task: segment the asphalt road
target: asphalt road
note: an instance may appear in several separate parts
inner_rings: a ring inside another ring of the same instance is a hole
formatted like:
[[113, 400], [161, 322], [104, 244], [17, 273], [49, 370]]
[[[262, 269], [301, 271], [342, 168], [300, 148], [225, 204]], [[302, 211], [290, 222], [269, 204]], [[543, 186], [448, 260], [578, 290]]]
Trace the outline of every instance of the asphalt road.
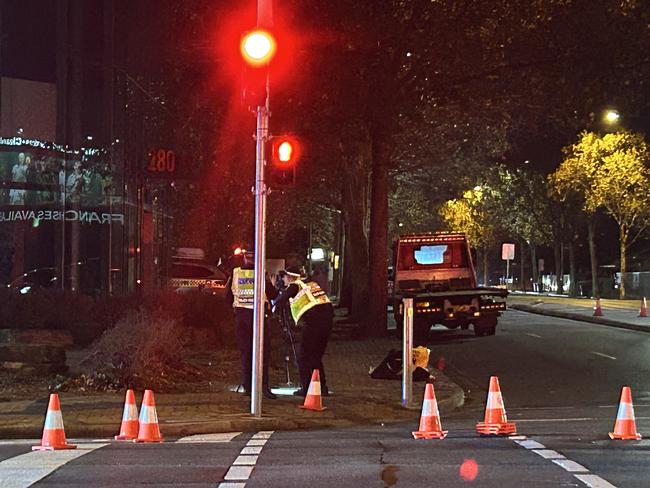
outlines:
[[[0, 442], [0, 487], [26, 487], [28, 478], [43, 475], [34, 487], [90, 487], [167, 486], [247, 488], [262, 487], [422, 487], [426, 486], [545, 487], [557, 486], [630, 487], [650, 487], [649, 441], [609, 441], [607, 434], [613, 427], [621, 385], [632, 386], [638, 431], [650, 435], [650, 334], [611, 328], [510, 311], [502, 319], [496, 336], [475, 338], [471, 332], [433, 330], [429, 343], [434, 361], [444, 356], [447, 373], [467, 390], [467, 403], [463, 409], [442, 419], [443, 427], [451, 432], [445, 440], [415, 441], [410, 434], [417, 424], [385, 425], [320, 431], [264, 432], [217, 439], [202, 443], [167, 443], [160, 445], [140, 445], [85, 441], [76, 452], [32, 453], [27, 442]], [[474, 431], [474, 424], [482, 418], [489, 375], [498, 374], [509, 418], [517, 423], [519, 438], [480, 438]]]

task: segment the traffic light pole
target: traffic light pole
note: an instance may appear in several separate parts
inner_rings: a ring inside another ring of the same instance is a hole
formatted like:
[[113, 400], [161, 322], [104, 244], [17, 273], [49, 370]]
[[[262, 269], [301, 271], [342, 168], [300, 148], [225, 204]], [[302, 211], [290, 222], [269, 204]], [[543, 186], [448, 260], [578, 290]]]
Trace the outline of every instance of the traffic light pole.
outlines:
[[255, 197], [255, 294], [253, 320], [254, 324], [253, 333], [251, 390], [251, 414], [256, 417], [261, 417], [262, 397], [264, 330], [265, 278], [266, 223], [266, 204], [267, 190], [264, 175], [266, 163], [266, 144], [269, 133], [269, 112], [268, 79], [267, 77], [266, 98], [265, 106], [258, 106], [256, 112], [257, 125], [256, 132], [256, 174]]

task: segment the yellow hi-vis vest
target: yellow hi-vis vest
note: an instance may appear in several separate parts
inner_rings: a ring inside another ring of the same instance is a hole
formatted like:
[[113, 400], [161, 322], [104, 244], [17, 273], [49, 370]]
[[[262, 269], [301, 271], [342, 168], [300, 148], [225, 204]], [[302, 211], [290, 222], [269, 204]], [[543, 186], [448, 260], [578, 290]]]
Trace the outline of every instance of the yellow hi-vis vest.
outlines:
[[306, 284], [301, 280], [297, 280], [293, 282], [299, 287], [299, 291], [296, 296], [289, 300], [292, 317], [297, 325], [301, 317], [309, 310], [317, 305], [330, 303], [330, 301], [326, 294], [316, 282], [312, 281]]
[[254, 269], [243, 269], [238, 267], [233, 270], [232, 282], [231, 287], [234, 298], [233, 303], [233, 307], [240, 308], [245, 308], [254, 309], [254, 296], [255, 290], [254, 273]]

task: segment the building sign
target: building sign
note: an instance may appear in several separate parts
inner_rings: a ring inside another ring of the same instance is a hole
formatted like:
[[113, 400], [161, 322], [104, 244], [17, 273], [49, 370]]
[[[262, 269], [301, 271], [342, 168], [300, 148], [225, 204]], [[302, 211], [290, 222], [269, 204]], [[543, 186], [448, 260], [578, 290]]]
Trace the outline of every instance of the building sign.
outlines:
[[68, 210], [64, 211], [58, 210], [49, 210], [38, 209], [34, 210], [18, 210], [0, 211], [0, 223], [5, 222], [33, 222], [63, 221], [70, 222], [77, 221], [82, 223], [113, 224], [111, 223], [124, 224], [124, 214], [120, 213], [112, 213], [103, 211], [75, 210]]
[[146, 168], [148, 175], [161, 177], [175, 175], [177, 167], [177, 160], [175, 151], [170, 149], [156, 148], [148, 152], [148, 162]]

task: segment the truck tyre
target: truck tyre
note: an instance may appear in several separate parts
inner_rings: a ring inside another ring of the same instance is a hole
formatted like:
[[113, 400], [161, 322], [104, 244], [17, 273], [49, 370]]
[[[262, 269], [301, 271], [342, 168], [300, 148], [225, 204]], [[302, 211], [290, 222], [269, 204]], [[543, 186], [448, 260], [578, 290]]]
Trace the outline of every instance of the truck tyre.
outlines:
[[475, 322], [474, 327], [474, 331], [476, 336], [480, 337], [486, 335], [495, 335], [497, 322], [497, 317], [483, 317]]

